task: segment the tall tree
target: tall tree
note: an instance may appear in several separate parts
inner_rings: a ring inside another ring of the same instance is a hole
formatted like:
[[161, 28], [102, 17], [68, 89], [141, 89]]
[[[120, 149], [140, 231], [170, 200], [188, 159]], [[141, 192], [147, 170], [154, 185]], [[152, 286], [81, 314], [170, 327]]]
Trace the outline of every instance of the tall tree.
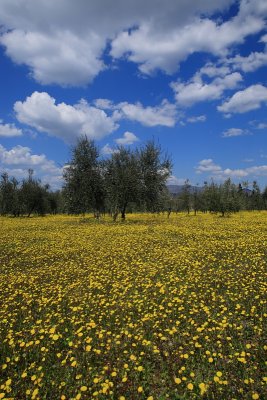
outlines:
[[107, 196], [107, 202], [115, 220], [119, 212], [121, 213], [121, 218], [125, 220], [126, 208], [130, 202], [138, 202], [140, 195], [140, 189], [141, 175], [139, 159], [137, 152], [133, 152], [123, 147], [119, 147], [104, 164], [105, 174], [105, 185]]
[[63, 191], [66, 199], [67, 207], [68, 212], [72, 213], [83, 214], [92, 210], [99, 211], [103, 208], [104, 200], [104, 194], [103, 179], [101, 173], [101, 167], [99, 161], [99, 152], [93, 141], [92, 141], [85, 136], [79, 139], [75, 147], [72, 148], [71, 160], [64, 170], [63, 179], [64, 177], [65, 182]]
[[145, 146], [138, 151], [141, 173], [141, 200], [145, 205], [146, 210], [154, 212], [157, 211], [162, 203], [162, 198], [166, 197], [166, 181], [171, 176], [172, 164], [170, 157], [162, 152], [160, 145], [156, 144], [154, 140], [146, 142]]

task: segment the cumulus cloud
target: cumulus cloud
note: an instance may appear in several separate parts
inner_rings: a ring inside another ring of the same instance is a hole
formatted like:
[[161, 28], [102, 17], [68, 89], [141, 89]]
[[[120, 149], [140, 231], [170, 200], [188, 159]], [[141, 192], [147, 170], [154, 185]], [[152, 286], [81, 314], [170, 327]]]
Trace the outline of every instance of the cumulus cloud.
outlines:
[[111, 100], [102, 98], [99, 98], [94, 101], [95, 106], [98, 108], [105, 110], [115, 110], [115, 108], [116, 108]]
[[222, 77], [217, 77], [209, 83], [204, 83], [201, 73], [197, 73], [191, 80], [185, 83], [181, 82], [172, 82], [171, 86], [174, 91], [176, 102], [181, 106], [187, 107], [199, 102], [214, 100], [221, 98], [221, 97], [225, 90], [233, 89], [242, 81], [242, 77], [239, 72], [235, 72]]
[[56, 100], [45, 92], [34, 92], [31, 96], [27, 97], [25, 101], [17, 101], [14, 106], [14, 110], [17, 118], [20, 122], [26, 124], [39, 131], [48, 133], [49, 135], [58, 137], [68, 143], [72, 143], [81, 135], [86, 135], [92, 139], [100, 139], [114, 131], [118, 126], [104, 111], [90, 105], [84, 100], [74, 105], [70, 105], [63, 103], [56, 104]]
[[225, 65], [219, 66], [218, 66], [213, 63], [207, 63], [200, 69], [199, 74], [201, 75], [205, 75], [211, 78], [220, 77], [224, 77], [229, 74], [231, 73], [231, 71], [229, 67]]
[[53, 160], [49, 160], [44, 154], [33, 154], [31, 148], [18, 145], [8, 150], [4, 146], [0, 145], [0, 169], [8, 172], [10, 176], [14, 176], [18, 179], [24, 178], [27, 174], [27, 170], [30, 168], [34, 169], [36, 176], [42, 179], [43, 183], [49, 183], [52, 188], [58, 188], [62, 183], [62, 168], [56, 166], [55, 162]]
[[229, 128], [223, 132], [222, 137], [226, 138], [230, 137], [234, 137], [239, 136], [249, 135], [251, 133], [247, 130], [246, 130], [239, 128]]
[[197, 174], [198, 173], [215, 172], [215, 173], [221, 171], [221, 167], [218, 165], [214, 163], [212, 159], [204, 159], [200, 161], [196, 169]]
[[[177, 117], [177, 110], [175, 105], [165, 100], [158, 106], [152, 107], [151, 106], [145, 107], [140, 103], [133, 104], [126, 102], [115, 104], [106, 99], [96, 99], [93, 106], [82, 99], [78, 104], [70, 105], [63, 103], [56, 104], [56, 100], [46, 92], [34, 92], [31, 96], [27, 97], [25, 101], [17, 101], [14, 105], [14, 110], [18, 121], [31, 127], [41, 132], [45, 132], [52, 136], [62, 139], [67, 143], [74, 143], [80, 135], [85, 135], [89, 138], [97, 140], [109, 135], [119, 127], [118, 122], [122, 119], [138, 122], [145, 126], [151, 127], [159, 126], [174, 127]], [[120, 139], [124, 142], [135, 140], [132, 133], [128, 132], [125, 137]]]
[[151, 107], [152, 106], [143, 107], [141, 103], [131, 104], [127, 102], [120, 103], [118, 106], [118, 110], [119, 110], [123, 118], [141, 123], [142, 125], [150, 127], [161, 125], [162, 126], [172, 127], [175, 125], [176, 121], [177, 110], [175, 105], [170, 103], [165, 99], [159, 106]]
[[116, 139], [115, 142], [119, 145], [130, 145], [138, 141], [139, 140], [137, 136], [134, 133], [127, 131], [123, 134], [123, 137], [121, 138]]
[[267, 53], [265, 52], [253, 52], [248, 55], [249, 56], [244, 56], [236, 55], [235, 57], [227, 59], [225, 62], [230, 65], [231, 65], [232, 68], [236, 70], [240, 70], [244, 72], [252, 72], [263, 66], [267, 65]]
[[221, 180], [229, 178], [242, 178], [250, 176], [254, 177], [261, 176], [267, 176], [267, 165], [254, 166], [242, 169], [235, 169], [227, 168], [223, 169], [220, 165], [216, 164], [212, 159], [204, 159], [200, 161], [195, 169], [197, 174], [207, 173], [210, 176], [216, 179]]
[[267, 88], [260, 84], [256, 84], [258, 85], [253, 85], [241, 91], [236, 92], [230, 99], [226, 101], [221, 105], [217, 107], [218, 111], [231, 114], [234, 113], [243, 113], [260, 108], [262, 104], [267, 102]]
[[0, 122], [0, 137], [11, 137], [20, 136], [23, 134], [21, 129], [17, 128], [14, 124], [4, 124]]
[[234, 44], [242, 42], [247, 35], [258, 32], [263, 28], [264, 23], [260, 16], [253, 12], [248, 15], [244, 9], [238, 15], [229, 21], [220, 24], [207, 18], [192, 18], [186, 25], [175, 27], [170, 27], [167, 32], [161, 32], [154, 24], [149, 21], [145, 21], [135, 30], [122, 32], [113, 40], [112, 45], [111, 55], [116, 58], [124, 56], [131, 61], [138, 63], [141, 71], [148, 75], [158, 68], [170, 74], [177, 70], [179, 63], [195, 52], [209, 52], [213, 54], [220, 55], [227, 54], [228, 47]]
[[172, 127], [175, 125], [177, 118], [177, 110], [176, 105], [171, 103], [166, 100], [163, 100], [160, 105], [152, 107], [152, 106], [144, 107], [140, 102], [134, 103], [123, 102], [116, 104], [111, 101], [107, 99], [97, 99], [94, 103], [96, 106], [104, 110], [112, 110], [113, 112], [112, 117], [114, 121], [118, 121], [121, 119], [127, 119], [133, 121], [138, 122], [145, 126], [151, 127], [156, 126], [161, 126]]
[[64, 86], [81, 86], [92, 81], [92, 80], [104, 67], [103, 62], [99, 59], [103, 44], [96, 34], [90, 33], [86, 36], [86, 40], [68, 31], [63, 31], [55, 32], [51, 36], [44, 32], [25, 32], [21, 30], [10, 31], [3, 35], [1, 42], [6, 48], [6, 54], [15, 62], [19, 64], [27, 64], [30, 68], [32, 77], [41, 84], [51, 84], [55, 83]]
[[101, 71], [105, 68], [103, 56], [110, 43], [110, 55], [116, 59], [123, 57], [138, 64], [139, 68], [143, 73], [150, 74], [157, 68], [169, 73], [177, 71], [180, 62], [184, 60], [191, 54], [202, 51], [222, 56], [227, 54], [229, 48], [238, 43], [242, 43], [246, 36], [261, 31], [264, 26], [264, 17], [267, 13], [265, 0], [241, 0], [238, 14], [228, 21], [212, 20], [214, 13], [220, 13], [227, 9], [236, 0], [190, 0], [179, 2], [172, 0], [165, 2], [158, 0], [113, 1], [111, 8], [106, 0], [93, 1], [49, 0], [36, 2], [35, 0], [18, 0], [14, 2], [2, 0], [0, 5], [1, 43], [6, 48], [6, 53], [14, 62], [27, 65], [30, 69], [32, 77], [42, 84], [56, 83], [63, 86], [88, 84]]

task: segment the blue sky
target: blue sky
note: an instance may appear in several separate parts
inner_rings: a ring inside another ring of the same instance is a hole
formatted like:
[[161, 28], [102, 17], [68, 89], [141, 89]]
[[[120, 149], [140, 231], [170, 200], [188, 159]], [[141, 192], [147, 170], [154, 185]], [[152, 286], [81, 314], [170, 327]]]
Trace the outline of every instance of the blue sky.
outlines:
[[26, 176], [28, 168], [33, 168], [36, 175], [56, 189], [62, 184], [62, 169], [70, 156], [70, 148], [82, 133], [95, 140], [103, 157], [107, 157], [118, 145], [136, 147], [153, 137], [172, 156], [174, 167], [170, 183], [182, 184], [187, 177], [193, 185], [213, 178], [218, 182], [230, 177], [236, 182], [257, 180], [263, 188], [267, 183], [267, 0], [145, 0], [115, 0], [111, 3], [107, 0], [58, 0], [0, 0], [0, 169], [20, 179]]

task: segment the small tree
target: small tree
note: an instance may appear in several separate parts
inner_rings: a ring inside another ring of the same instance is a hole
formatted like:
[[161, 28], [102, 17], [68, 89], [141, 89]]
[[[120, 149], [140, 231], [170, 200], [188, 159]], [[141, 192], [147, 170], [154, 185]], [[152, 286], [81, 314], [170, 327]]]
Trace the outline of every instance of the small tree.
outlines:
[[252, 190], [250, 198], [251, 208], [253, 210], [261, 210], [263, 207], [263, 201], [258, 183], [255, 181], [253, 181], [253, 182]]
[[192, 195], [191, 194], [192, 200], [192, 207], [196, 216], [197, 212], [197, 211], [201, 210], [202, 206], [201, 197], [200, 188], [199, 190], [198, 183], [196, 187], [194, 187]]
[[20, 199], [22, 210], [22, 212], [26, 213], [29, 218], [34, 211], [40, 215], [44, 215], [48, 210], [48, 193], [49, 185], [42, 185], [41, 181], [33, 178], [34, 171], [31, 169], [29, 169], [28, 173], [28, 178], [23, 180], [22, 183], [19, 195], [20, 195]]
[[188, 179], [185, 180], [182, 191], [181, 196], [180, 195], [182, 202], [182, 208], [187, 211], [188, 215], [190, 213], [191, 203], [191, 186]]
[[18, 194], [19, 190], [18, 185], [18, 181], [14, 178], [9, 178], [8, 174], [5, 172], [1, 175], [0, 188], [0, 204], [1, 214], [3, 215], [12, 214], [15, 216], [19, 214], [19, 203]]

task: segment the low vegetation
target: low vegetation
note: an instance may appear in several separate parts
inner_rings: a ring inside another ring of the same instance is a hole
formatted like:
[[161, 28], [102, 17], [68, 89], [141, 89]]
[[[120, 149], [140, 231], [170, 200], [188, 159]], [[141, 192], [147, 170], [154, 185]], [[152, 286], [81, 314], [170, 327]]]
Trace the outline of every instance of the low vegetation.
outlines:
[[205, 399], [266, 399], [266, 286], [267, 212], [241, 212], [225, 219], [211, 214], [189, 215], [172, 213], [168, 219], [163, 215], [130, 214], [125, 222], [114, 222], [107, 216], [99, 221], [88, 217], [82, 219], [78, 216], [48, 216], [44, 218], [1, 218], [0, 314], [0, 399], [112, 399], [116, 400]]

